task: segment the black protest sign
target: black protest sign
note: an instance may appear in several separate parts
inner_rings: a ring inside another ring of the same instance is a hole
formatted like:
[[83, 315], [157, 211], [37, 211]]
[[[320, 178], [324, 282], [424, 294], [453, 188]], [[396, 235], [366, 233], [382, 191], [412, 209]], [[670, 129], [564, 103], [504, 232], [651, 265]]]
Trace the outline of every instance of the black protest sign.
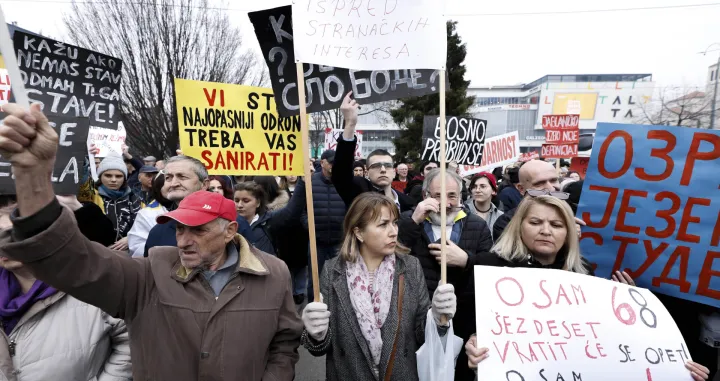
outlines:
[[[484, 146], [487, 121], [478, 119], [452, 116], [446, 117], [446, 161], [454, 161], [461, 165], [481, 165]], [[440, 118], [437, 116], [424, 116], [423, 127], [423, 140], [422, 138], [423, 149], [422, 160], [431, 161], [440, 161]]]
[[[353, 96], [359, 104], [368, 104], [408, 97], [425, 95], [439, 92], [439, 75], [437, 70], [392, 70], [362, 71], [319, 65], [303, 64], [306, 93], [306, 105], [308, 113], [317, 112], [339, 108], [346, 93], [353, 90]], [[289, 5], [247, 14], [253, 24], [258, 41], [269, 69], [278, 112], [283, 118], [299, 114], [296, 66], [295, 62], [292, 24], [292, 7]], [[449, 89], [449, 83], [446, 79], [446, 88]]]
[[[83, 165], [87, 152], [87, 139], [90, 126], [88, 118], [63, 115], [48, 115], [51, 125], [55, 130], [59, 138], [58, 150], [51, 179], [55, 193], [61, 195], [73, 195], [77, 194], [83, 175]], [[11, 165], [6, 158], [0, 157], [0, 195], [15, 194], [14, 176], [12, 174]]]
[[15, 31], [13, 38], [19, 67], [31, 102], [42, 104], [45, 113], [88, 118], [91, 126], [104, 128], [115, 129], [120, 118], [119, 101], [122, 61], [116, 58], [36, 35]]

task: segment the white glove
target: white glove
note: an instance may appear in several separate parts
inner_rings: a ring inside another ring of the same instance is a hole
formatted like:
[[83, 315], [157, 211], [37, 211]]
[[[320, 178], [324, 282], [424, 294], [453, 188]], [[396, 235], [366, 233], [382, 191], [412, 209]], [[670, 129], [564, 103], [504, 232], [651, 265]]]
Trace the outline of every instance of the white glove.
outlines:
[[302, 315], [302, 319], [305, 329], [313, 340], [320, 342], [324, 340], [329, 327], [329, 319], [331, 314], [328, 310], [328, 306], [321, 302], [308, 303], [304, 309]]
[[[456, 311], [457, 305], [456, 297], [454, 293], [454, 288], [452, 284], [445, 284], [437, 287], [434, 293], [432, 301], [432, 313], [435, 321], [438, 326], [442, 325], [440, 321], [442, 316], [446, 316], [448, 320], [452, 319]], [[447, 322], [445, 326], [450, 325]]]

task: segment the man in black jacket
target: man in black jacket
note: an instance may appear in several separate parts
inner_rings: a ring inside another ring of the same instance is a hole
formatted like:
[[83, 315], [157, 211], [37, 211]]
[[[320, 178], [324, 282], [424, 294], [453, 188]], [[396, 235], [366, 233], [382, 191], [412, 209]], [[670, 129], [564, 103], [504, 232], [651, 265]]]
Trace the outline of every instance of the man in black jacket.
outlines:
[[[321, 170], [312, 175], [312, 187], [318, 262], [318, 274], [321, 274], [325, 261], [333, 258], [338, 255], [338, 251], [343, 237], [343, 223], [346, 209], [345, 204], [332, 183], [331, 176], [334, 171], [335, 151], [326, 149], [321, 156]], [[311, 278], [307, 287], [308, 303], [314, 302], [313, 283]], [[301, 178], [296, 185], [295, 192], [305, 189], [306, 184]], [[304, 228], [308, 230], [307, 218], [307, 210], [303, 215]]]
[[400, 211], [404, 212], [412, 209], [415, 205], [412, 199], [401, 192], [397, 192], [390, 186], [395, 175], [394, 165], [392, 157], [387, 151], [379, 149], [370, 153], [367, 158], [368, 178], [354, 176], [353, 172], [354, 154], [357, 141], [355, 137], [355, 130], [358, 118], [358, 103], [351, 98], [352, 93], [348, 93], [341, 106], [345, 124], [343, 134], [338, 140], [332, 174], [332, 181], [338, 193], [342, 198], [348, 208], [357, 196], [365, 192], [377, 192], [385, 195], [394, 200]]
[[[398, 224], [399, 229], [398, 236], [399, 241], [411, 249], [411, 254], [417, 257], [421, 264], [429, 293], [433, 294], [440, 281], [440, 261], [441, 251], [440, 238], [441, 230], [444, 226], [447, 232], [447, 282], [453, 285], [458, 296], [458, 307], [453, 321], [454, 333], [465, 341], [476, 331], [474, 318], [473, 303], [474, 293], [466, 291], [473, 275], [472, 257], [488, 255], [492, 245], [491, 233], [485, 221], [475, 214], [467, 213], [462, 209], [461, 194], [462, 179], [454, 172], [446, 172], [447, 220], [443, 223], [440, 218], [440, 204], [441, 192], [440, 169], [434, 169], [427, 174], [422, 186], [423, 200], [414, 210], [403, 213]], [[467, 379], [474, 379], [474, 374], [467, 367], [467, 358], [462, 350], [456, 366], [456, 380]]]

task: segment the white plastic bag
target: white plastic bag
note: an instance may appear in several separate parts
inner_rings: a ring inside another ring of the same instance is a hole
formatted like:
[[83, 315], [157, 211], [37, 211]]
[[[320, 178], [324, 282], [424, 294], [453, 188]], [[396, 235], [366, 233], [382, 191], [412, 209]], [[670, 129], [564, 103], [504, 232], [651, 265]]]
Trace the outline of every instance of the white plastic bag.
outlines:
[[425, 330], [425, 342], [416, 353], [417, 361], [417, 370], [420, 381], [453, 381], [456, 360], [463, 346], [463, 340], [453, 334], [452, 320], [446, 335], [447, 339], [446, 346], [443, 346], [442, 340], [438, 333], [436, 325], [430, 309], [427, 314], [427, 320]]

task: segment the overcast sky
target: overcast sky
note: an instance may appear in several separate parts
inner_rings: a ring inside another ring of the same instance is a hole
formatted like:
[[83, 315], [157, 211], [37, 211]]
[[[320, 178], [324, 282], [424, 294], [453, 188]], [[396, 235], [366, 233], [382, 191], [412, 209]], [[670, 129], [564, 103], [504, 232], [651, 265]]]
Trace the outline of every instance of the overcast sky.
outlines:
[[[705, 86], [708, 66], [717, 61], [720, 49], [720, 6], [713, 6], [615, 12], [527, 15], [496, 15], [510, 13], [559, 12], [667, 6], [712, 3], [714, 0], [605, 0], [601, 1], [575, 0], [517, 0], [511, 1], [445, 0], [447, 17], [458, 21], [458, 32], [467, 46], [468, 54], [465, 62], [472, 85], [504, 85], [530, 82], [546, 74], [586, 74], [651, 73], [660, 86]], [[69, 1], [55, 0], [0, 0], [8, 22], [16, 21], [23, 28], [60, 39], [67, 35], [60, 16], [70, 10]], [[252, 28], [246, 15], [247, 11], [289, 4], [291, 0], [235, 0], [224, 2], [210, 0], [215, 5], [231, 9], [226, 11], [246, 36], [245, 41], [259, 52]], [[713, 43], [718, 43], [707, 56], [697, 54]]]

